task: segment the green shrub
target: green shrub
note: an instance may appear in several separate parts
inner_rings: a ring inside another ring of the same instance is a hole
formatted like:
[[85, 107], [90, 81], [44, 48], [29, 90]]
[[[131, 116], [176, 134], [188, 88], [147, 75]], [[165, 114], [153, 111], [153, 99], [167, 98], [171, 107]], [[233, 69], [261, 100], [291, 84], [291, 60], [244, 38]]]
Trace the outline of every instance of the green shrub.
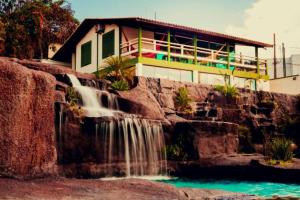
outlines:
[[190, 104], [192, 101], [193, 100], [189, 97], [189, 93], [187, 89], [188, 88], [182, 87], [178, 89], [177, 96], [175, 97], [175, 101], [177, 109], [178, 110], [186, 113], [190, 113], [192, 112], [192, 108], [191, 108]]
[[122, 79], [121, 80], [115, 81], [111, 84], [112, 89], [120, 91], [125, 91], [129, 89], [129, 85], [127, 81]]
[[170, 160], [183, 161], [187, 160], [188, 156], [178, 144], [174, 144], [172, 145], [168, 145], [165, 147], [165, 151], [167, 156], [167, 159]]
[[66, 99], [69, 103], [69, 110], [73, 112], [77, 117], [82, 117], [84, 113], [83, 109], [78, 104], [80, 99], [80, 95], [77, 93], [73, 87], [68, 87], [67, 90], [66, 95]]
[[288, 161], [292, 159], [294, 155], [293, 152], [293, 148], [292, 150], [291, 145], [294, 143], [290, 140], [285, 138], [274, 138], [270, 141], [269, 145], [268, 150], [269, 148], [269, 154], [271, 158], [272, 159], [282, 161]]
[[238, 97], [239, 95], [238, 89], [234, 86], [231, 86], [227, 84], [225, 86], [219, 85], [216, 86], [215, 85], [214, 90], [219, 92], [223, 94], [224, 96], [229, 97]]
[[80, 98], [78, 93], [77, 93], [73, 87], [68, 87], [67, 90], [66, 95], [66, 99], [70, 104], [72, 106], [77, 105], [79, 101], [79, 97]]
[[241, 125], [238, 127], [239, 141], [239, 152], [244, 153], [251, 153], [255, 152], [255, 149], [252, 142], [252, 136], [250, 131], [248, 127]]

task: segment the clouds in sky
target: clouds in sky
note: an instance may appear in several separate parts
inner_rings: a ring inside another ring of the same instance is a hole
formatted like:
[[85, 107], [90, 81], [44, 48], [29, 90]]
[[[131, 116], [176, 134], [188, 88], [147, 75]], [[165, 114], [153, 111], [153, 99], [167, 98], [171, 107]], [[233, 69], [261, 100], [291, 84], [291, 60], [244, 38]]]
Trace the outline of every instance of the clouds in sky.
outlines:
[[[241, 26], [231, 25], [227, 26], [226, 33], [247, 38], [269, 43], [273, 44], [273, 33], [276, 33], [278, 47], [279, 49], [282, 42], [284, 42], [286, 47], [286, 54], [288, 55], [298, 53], [300, 53], [300, 0], [256, 0], [251, 7], [245, 10], [243, 18], [244, 22]], [[271, 57], [273, 51], [270, 49], [266, 51], [259, 51], [266, 56]], [[278, 49], [278, 56], [282, 56], [280, 50]]]

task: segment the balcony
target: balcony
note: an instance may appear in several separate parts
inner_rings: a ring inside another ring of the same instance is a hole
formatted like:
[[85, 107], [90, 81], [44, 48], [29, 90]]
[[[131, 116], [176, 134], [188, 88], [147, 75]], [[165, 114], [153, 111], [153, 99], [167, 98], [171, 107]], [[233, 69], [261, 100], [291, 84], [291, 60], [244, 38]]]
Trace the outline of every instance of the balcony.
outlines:
[[159, 40], [143, 37], [139, 37], [122, 43], [120, 47], [121, 55], [140, 59], [141, 62], [148, 61], [147, 65], [153, 63], [154, 67], [157, 64], [164, 68], [166, 64], [169, 68], [176, 67], [182, 69], [192, 69], [201, 72], [219, 74], [229, 74], [242, 77], [259, 79], [261, 78], [268, 79], [267, 68], [267, 61], [264, 59], [259, 59], [256, 57], [252, 57], [239, 54], [238, 55], [234, 52], [204, 48], [196, 46], [177, 43], [173, 43], [169, 41]]

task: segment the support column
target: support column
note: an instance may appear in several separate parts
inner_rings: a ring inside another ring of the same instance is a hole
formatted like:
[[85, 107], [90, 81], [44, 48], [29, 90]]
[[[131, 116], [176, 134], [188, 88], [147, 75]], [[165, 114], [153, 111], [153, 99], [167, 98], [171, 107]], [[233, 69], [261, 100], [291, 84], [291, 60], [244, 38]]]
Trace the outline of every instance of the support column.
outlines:
[[268, 68], [268, 64], [266, 59], [265, 61], [265, 68], [266, 72], [265, 75], [269, 75]]
[[260, 69], [259, 62], [258, 51], [258, 47], [255, 47], [255, 56], [257, 69], [257, 73], [260, 74]]
[[230, 69], [230, 47], [228, 43], [226, 45], [227, 56], [228, 54], [227, 59], [227, 69]]
[[197, 64], [197, 43], [198, 39], [197, 41], [197, 35], [195, 34], [193, 39], [194, 49], [194, 62], [196, 66]]
[[142, 71], [142, 67], [143, 67], [142, 63], [137, 63], [135, 67], [135, 76], [142, 76], [143, 75]]
[[142, 29], [143, 28], [139, 27], [138, 32], [138, 57], [141, 58], [142, 56]]
[[199, 74], [197, 70], [193, 70], [193, 83], [199, 83]]
[[168, 30], [167, 37], [167, 44], [168, 56], [168, 60], [170, 63], [171, 59], [171, 54], [170, 56], [171, 50], [171, 46], [170, 45], [171, 41], [171, 37], [170, 30]]

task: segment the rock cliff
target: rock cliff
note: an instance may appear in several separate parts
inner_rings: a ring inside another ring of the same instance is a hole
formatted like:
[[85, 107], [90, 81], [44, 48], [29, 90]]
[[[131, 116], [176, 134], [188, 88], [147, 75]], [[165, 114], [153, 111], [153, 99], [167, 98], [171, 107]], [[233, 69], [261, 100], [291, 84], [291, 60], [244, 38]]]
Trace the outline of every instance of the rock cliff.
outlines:
[[23, 178], [42, 177], [56, 174], [56, 148], [54, 124], [54, 112], [55, 78], [51, 75], [47, 73], [31, 70], [26, 68], [19, 64], [7, 61], [0, 60], [0, 150], [0, 174], [9, 177]]

